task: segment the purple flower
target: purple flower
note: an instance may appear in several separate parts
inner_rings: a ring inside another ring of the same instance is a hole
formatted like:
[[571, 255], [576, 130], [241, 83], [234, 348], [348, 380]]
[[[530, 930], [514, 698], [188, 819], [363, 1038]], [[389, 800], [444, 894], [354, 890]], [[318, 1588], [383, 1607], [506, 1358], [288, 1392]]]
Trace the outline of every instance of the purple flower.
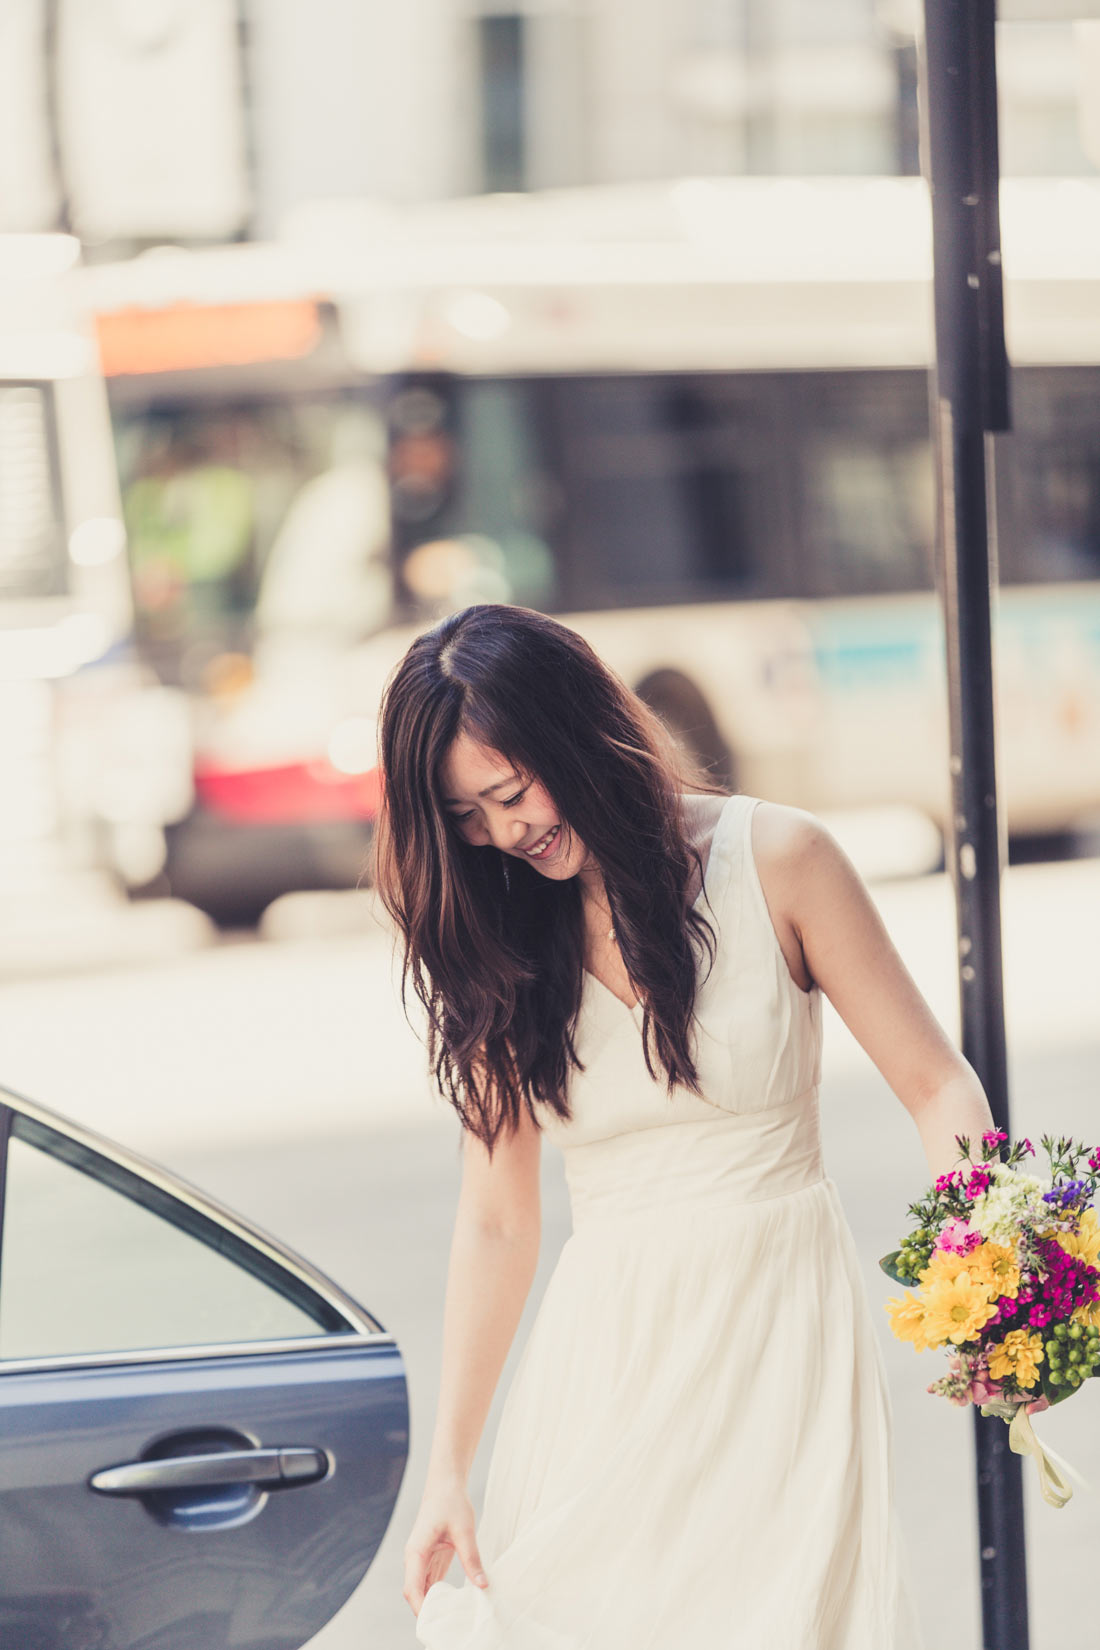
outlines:
[[1097, 1285], [1100, 1281], [1100, 1273], [1086, 1263], [1068, 1255], [1053, 1238], [1037, 1239], [1036, 1246], [1042, 1265], [1041, 1286], [1024, 1300], [1025, 1290], [1020, 1291], [1020, 1303], [1048, 1309], [1054, 1321], [1068, 1320], [1079, 1306], [1092, 1304], [1098, 1297]]
[[1064, 1210], [1083, 1201], [1088, 1197], [1089, 1188], [1086, 1182], [1077, 1180], [1070, 1180], [1058, 1183], [1041, 1196], [1043, 1202]]

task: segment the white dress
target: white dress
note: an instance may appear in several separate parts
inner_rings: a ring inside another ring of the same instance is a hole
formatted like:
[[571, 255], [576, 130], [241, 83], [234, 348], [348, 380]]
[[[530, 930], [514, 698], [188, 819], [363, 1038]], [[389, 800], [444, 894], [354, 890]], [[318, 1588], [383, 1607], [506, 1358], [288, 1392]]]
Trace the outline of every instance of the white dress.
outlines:
[[490, 1586], [438, 1581], [428, 1589], [414, 1629], [427, 1650], [922, 1650], [892, 1503], [891, 1420], [882, 1359], [851, 1235], [834, 1183], [823, 1171], [819, 1135], [821, 995], [792, 981], [769, 916], [751, 848], [752, 798], [736, 796], [723, 806], [712, 841], [699, 905], [719, 932], [718, 956], [697, 997], [699, 1071], [706, 1099], [650, 1079], [641, 1053], [641, 1016], [588, 974], [578, 1029], [578, 1051], [587, 1068], [570, 1083], [571, 1122], [543, 1109], [546, 1138], [562, 1148], [573, 1220], [507, 1391], [492, 1452], [477, 1537]]

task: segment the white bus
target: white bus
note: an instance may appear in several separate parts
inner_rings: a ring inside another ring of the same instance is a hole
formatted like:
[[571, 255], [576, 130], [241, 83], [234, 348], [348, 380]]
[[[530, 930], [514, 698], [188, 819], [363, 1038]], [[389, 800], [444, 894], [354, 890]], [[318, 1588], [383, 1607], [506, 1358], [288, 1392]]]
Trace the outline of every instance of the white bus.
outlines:
[[[197, 650], [208, 685], [199, 770], [200, 815], [243, 830], [340, 828], [351, 836], [372, 811], [373, 720], [383, 678], [417, 629], [472, 599], [502, 599], [542, 607], [571, 623], [734, 785], [824, 813], [901, 805], [940, 825], [948, 805], [944, 662], [932, 557], [934, 500], [928, 414], [932, 343], [929, 202], [920, 179], [711, 180], [467, 201], [392, 213], [302, 218], [293, 246], [206, 255], [204, 264], [165, 253], [147, 270], [92, 271], [108, 326], [154, 326], [155, 316], [218, 316], [236, 304], [313, 304], [312, 342], [302, 315], [283, 355], [183, 365], [123, 347], [112, 387], [128, 489], [165, 464], [174, 477], [202, 464], [233, 470], [254, 502], [246, 555], [232, 564], [238, 627]], [[1100, 814], [1100, 186], [1091, 180], [1005, 182], [1001, 202], [1015, 430], [998, 443], [1000, 752], [1009, 829], [1016, 835], [1070, 829]], [[139, 282], [156, 279], [160, 297], [143, 303]], [[266, 540], [259, 519], [265, 488], [271, 508]], [[252, 673], [223, 662], [249, 651]], [[216, 578], [201, 593], [213, 610]]]
[[2, 869], [0, 895], [15, 900], [85, 874], [141, 884], [155, 874], [164, 855], [164, 824], [189, 812], [192, 798], [185, 711], [177, 696], [159, 686], [134, 652], [132, 605], [112, 431], [90, 318], [81, 313], [76, 277], [80, 245], [66, 235], [0, 235], [0, 744]]

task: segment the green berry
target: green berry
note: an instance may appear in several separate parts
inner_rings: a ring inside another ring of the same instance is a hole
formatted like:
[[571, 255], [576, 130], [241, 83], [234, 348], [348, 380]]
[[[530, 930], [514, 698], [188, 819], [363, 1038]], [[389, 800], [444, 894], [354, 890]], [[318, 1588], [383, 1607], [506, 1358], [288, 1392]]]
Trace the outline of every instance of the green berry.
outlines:
[[1079, 1341], [1083, 1336], [1082, 1326], [1075, 1322], [1070, 1325], [1067, 1332], [1070, 1339], [1074, 1341]]
[[1061, 1350], [1059, 1344], [1054, 1338], [1045, 1342], [1045, 1351], [1048, 1358], [1052, 1360], [1056, 1360], [1060, 1359]]
[[1054, 1326], [1054, 1335], [1060, 1341], [1064, 1341], [1067, 1337], [1067, 1327], [1064, 1322], [1060, 1322]]
[[1048, 1370], [1047, 1379], [1051, 1386], [1057, 1386], [1061, 1385], [1064, 1377], [1060, 1369], [1052, 1368]]
[[1068, 1359], [1070, 1364], [1075, 1366], [1080, 1365], [1083, 1360], [1083, 1355], [1079, 1347], [1073, 1346], [1068, 1353]]

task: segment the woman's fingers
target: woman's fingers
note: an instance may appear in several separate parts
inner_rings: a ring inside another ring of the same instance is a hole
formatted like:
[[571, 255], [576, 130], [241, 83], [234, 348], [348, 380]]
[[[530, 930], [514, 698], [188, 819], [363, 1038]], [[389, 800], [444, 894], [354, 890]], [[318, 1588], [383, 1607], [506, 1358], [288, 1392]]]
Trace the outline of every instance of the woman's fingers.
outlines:
[[[447, 1549], [441, 1569], [432, 1563], [436, 1553], [410, 1546], [405, 1549], [405, 1578], [402, 1593], [415, 1615], [419, 1614], [427, 1590], [434, 1580], [445, 1574], [451, 1557], [451, 1549]], [[438, 1575], [432, 1575], [433, 1567], [438, 1570]]]
[[456, 1543], [457, 1550], [467, 1576], [476, 1585], [484, 1587], [489, 1583], [479, 1554], [475, 1538], [472, 1533], [463, 1535]]

